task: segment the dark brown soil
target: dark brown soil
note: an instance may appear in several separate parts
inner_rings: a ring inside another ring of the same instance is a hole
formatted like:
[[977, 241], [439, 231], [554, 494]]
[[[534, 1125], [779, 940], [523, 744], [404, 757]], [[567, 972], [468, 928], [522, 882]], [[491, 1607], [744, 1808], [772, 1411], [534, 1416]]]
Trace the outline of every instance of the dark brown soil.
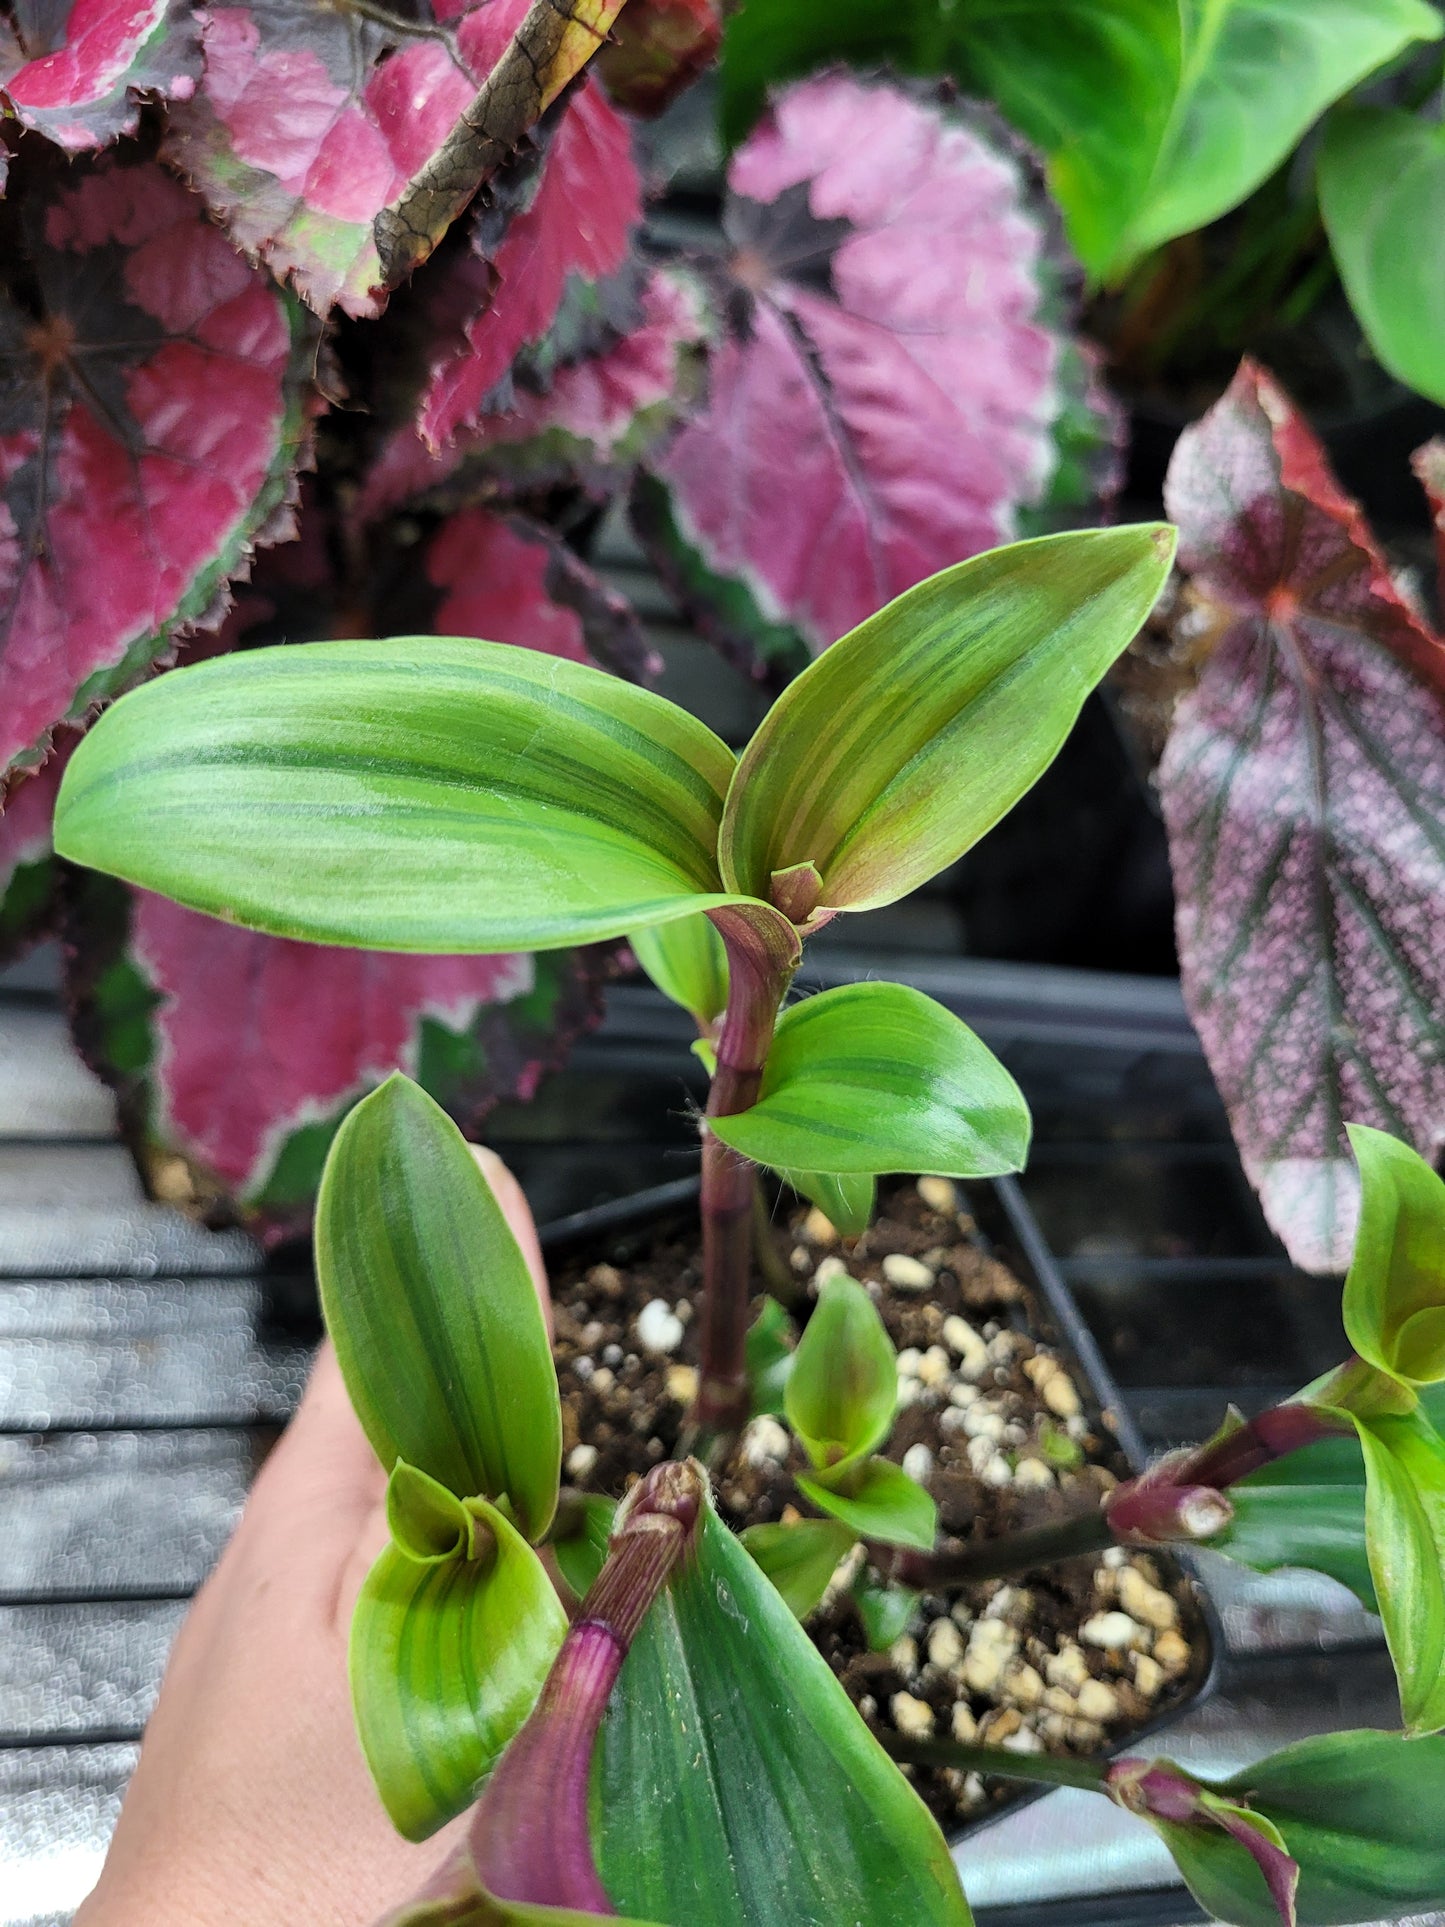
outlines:
[[[842, 1265], [871, 1290], [900, 1355], [900, 1409], [887, 1453], [927, 1486], [938, 1504], [944, 1549], [1090, 1511], [1126, 1466], [1069, 1358], [1049, 1338], [1023, 1284], [988, 1251], [959, 1195], [941, 1179], [886, 1190], [874, 1225], [850, 1250], [818, 1214], [796, 1208], [774, 1227], [780, 1257], [795, 1285], [794, 1318], [805, 1322], [820, 1266]], [[807, 1627], [873, 1729], [992, 1741], [1023, 1751], [1090, 1753], [1116, 1745], [1188, 1696], [1204, 1671], [1208, 1647], [1191, 1585], [1174, 1561], [1120, 1550], [921, 1598], [907, 1633], [885, 1651], [870, 1652], [850, 1588], [863, 1554], [856, 1550]], [[700, 1276], [697, 1219], [682, 1217], [616, 1238], [553, 1267], [557, 1358], [564, 1414], [564, 1478], [571, 1486], [618, 1496], [652, 1464], [673, 1453], [696, 1380], [694, 1304]], [[778, 1420], [756, 1419], [714, 1478], [720, 1510], [735, 1529], [808, 1511], [792, 1480], [805, 1461]], [[914, 1783], [947, 1829], [1022, 1790], [949, 1770], [917, 1769]]]

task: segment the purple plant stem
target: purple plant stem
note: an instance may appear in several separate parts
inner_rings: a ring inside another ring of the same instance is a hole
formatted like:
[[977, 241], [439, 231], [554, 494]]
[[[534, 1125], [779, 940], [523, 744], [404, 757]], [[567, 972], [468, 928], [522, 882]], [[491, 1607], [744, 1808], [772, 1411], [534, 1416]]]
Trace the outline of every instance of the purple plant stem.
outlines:
[[1176, 1482], [1222, 1490], [1279, 1459], [1326, 1438], [1348, 1434], [1348, 1427], [1304, 1403], [1286, 1403], [1261, 1413], [1221, 1439], [1192, 1456], [1176, 1476]]
[[499, 1899], [616, 1915], [596, 1868], [590, 1838], [588, 1794], [592, 1753], [606, 1706], [633, 1637], [694, 1535], [704, 1500], [704, 1474], [693, 1462], [659, 1465], [640, 1483], [612, 1539], [604, 1566], [582, 1603], [530, 1717], [505, 1752], [475, 1810], [468, 1842], [473, 1865], [484, 1887]]
[[[700, 1379], [690, 1423], [701, 1433], [732, 1431], [746, 1419], [749, 1399], [745, 1347], [752, 1264], [752, 1216], [756, 1165], [722, 1143], [704, 1124], [702, 1138], [703, 1295], [700, 1316]], [[723, 910], [712, 914], [728, 952], [729, 996], [717, 1044], [717, 1066], [708, 1096], [707, 1117], [722, 1117], [746, 1110], [756, 1101], [781, 1002], [796, 964], [797, 942], [793, 935], [790, 952], [778, 939], [786, 924], [777, 933], [738, 912]]]

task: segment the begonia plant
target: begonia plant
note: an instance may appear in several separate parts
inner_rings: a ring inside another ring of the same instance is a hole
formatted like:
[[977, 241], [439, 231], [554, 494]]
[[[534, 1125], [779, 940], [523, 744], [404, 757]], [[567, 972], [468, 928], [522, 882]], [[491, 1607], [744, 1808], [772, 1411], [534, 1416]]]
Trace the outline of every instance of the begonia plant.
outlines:
[[[775, 117], [736, 156], [718, 230], [681, 249], [650, 218], [664, 160], [645, 124], [711, 63], [722, 27], [711, 0], [426, 0], [420, 4], [78, 0], [42, 7], [19, 2], [0, 11], [0, 956], [60, 934], [77, 1041], [118, 1094], [124, 1128], [152, 1189], [214, 1219], [239, 1218], [271, 1241], [307, 1230], [327, 1144], [353, 1101], [401, 1064], [471, 1129], [500, 1096], [526, 1096], [598, 1011], [618, 944], [479, 956], [355, 953], [212, 926], [146, 892], [90, 884], [54, 860], [47, 823], [64, 756], [103, 703], [173, 661], [340, 634], [481, 634], [648, 682], [660, 667], [634, 612], [588, 565], [590, 537], [604, 507], [628, 503], [678, 576], [727, 584], [718, 633], [777, 680], [918, 579], [990, 544], [1088, 517], [1116, 482], [1119, 420], [1073, 330], [1077, 280], [1031, 158], [1003, 129], [936, 88], [838, 75], [779, 97]], [[776, 494], [770, 434], [786, 445], [787, 490]], [[860, 141], [873, 159], [864, 181], [847, 164]], [[799, 566], [833, 543], [810, 588]]]

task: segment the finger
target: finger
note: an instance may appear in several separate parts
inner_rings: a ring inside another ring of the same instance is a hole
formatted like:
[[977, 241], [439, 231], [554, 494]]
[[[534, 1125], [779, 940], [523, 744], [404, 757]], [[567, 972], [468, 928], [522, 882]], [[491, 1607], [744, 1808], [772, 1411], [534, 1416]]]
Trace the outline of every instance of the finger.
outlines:
[[553, 1332], [553, 1314], [545, 1263], [531, 1208], [518, 1181], [500, 1157], [486, 1146], [472, 1144], [470, 1148], [520, 1247], [536, 1285], [546, 1321], [549, 1339]]

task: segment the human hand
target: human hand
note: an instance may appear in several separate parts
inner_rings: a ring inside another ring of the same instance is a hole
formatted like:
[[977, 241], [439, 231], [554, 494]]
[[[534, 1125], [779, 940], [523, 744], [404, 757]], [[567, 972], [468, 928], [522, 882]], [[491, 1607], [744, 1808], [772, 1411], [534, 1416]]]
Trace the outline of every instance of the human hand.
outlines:
[[[351, 1409], [330, 1343], [321, 1348], [297, 1414], [262, 1469], [235, 1533], [181, 1627], [99, 1883], [76, 1917], [75, 1927], [312, 1927], [365, 1927], [416, 1892], [466, 1824], [461, 1821], [419, 1846], [396, 1834], [374, 1790], [355, 1734], [345, 1665], [349, 1622], [360, 1584], [386, 1540], [385, 1477]], [[540, 1249], [521, 1188], [493, 1153], [476, 1154], [548, 1303]]]

